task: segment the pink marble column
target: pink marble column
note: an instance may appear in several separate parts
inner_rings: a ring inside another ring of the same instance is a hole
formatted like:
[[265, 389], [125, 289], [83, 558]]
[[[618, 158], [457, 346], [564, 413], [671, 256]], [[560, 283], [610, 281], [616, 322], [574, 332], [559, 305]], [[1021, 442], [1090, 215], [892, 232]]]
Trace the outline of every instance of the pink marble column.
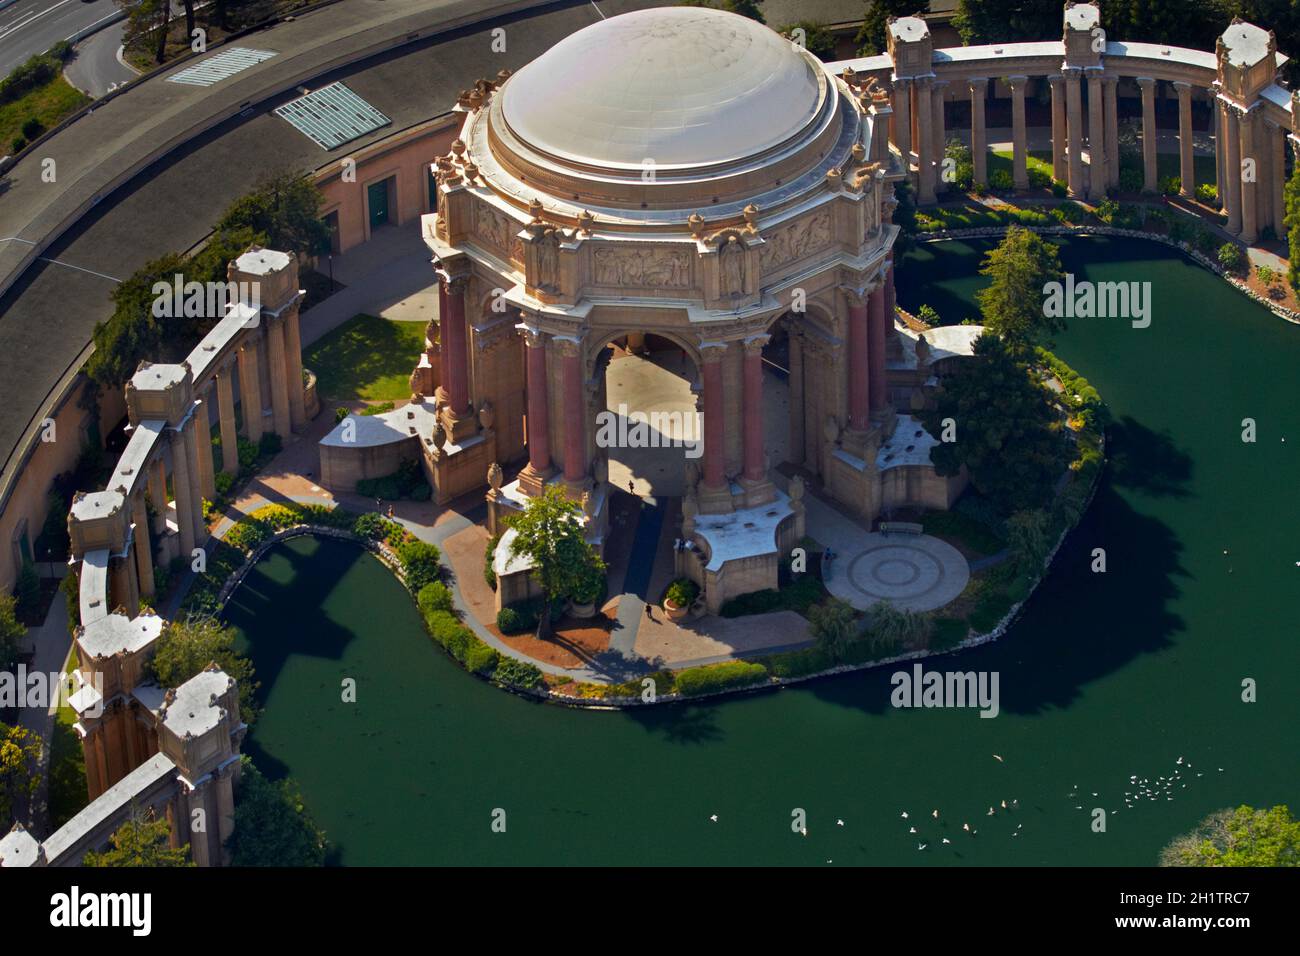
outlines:
[[549, 437], [549, 419], [547, 377], [547, 360], [544, 333], [526, 328], [525, 333], [527, 359], [526, 363], [527, 385], [527, 441], [529, 453], [529, 469], [536, 475], [543, 476], [550, 472], [551, 464]]
[[582, 386], [581, 363], [578, 343], [567, 339], [561, 340], [564, 413], [564, 476], [566, 481], [572, 483], [581, 482], [586, 476], [585, 399]]
[[743, 386], [744, 410], [743, 426], [744, 450], [743, 476], [747, 481], [754, 482], [760, 481], [765, 477], [766, 469], [764, 450], [764, 438], [762, 349], [768, 340], [767, 335], [753, 337], [745, 342]]
[[849, 428], [857, 430], [866, 429], [869, 425], [870, 396], [869, 385], [871, 374], [869, 363], [869, 322], [867, 297], [861, 290], [846, 289], [845, 294], [849, 301], [848, 323], [849, 383]]
[[722, 368], [721, 362], [725, 348], [720, 344], [702, 346], [702, 378], [704, 405], [704, 470], [703, 485], [707, 488], [717, 489], [725, 486], [724, 462], [725, 458], [725, 433]]
[[440, 352], [442, 365], [441, 373], [443, 397], [453, 413], [458, 416], [467, 410], [469, 400], [465, 316], [465, 278], [456, 277], [450, 279], [444, 278], [439, 286], [440, 306]]
[[871, 293], [868, 300], [868, 354], [869, 376], [869, 404], [872, 411], [884, 408], [887, 404], [885, 370], [886, 348], [889, 319], [887, 306], [893, 299], [891, 266], [886, 283], [877, 286]]

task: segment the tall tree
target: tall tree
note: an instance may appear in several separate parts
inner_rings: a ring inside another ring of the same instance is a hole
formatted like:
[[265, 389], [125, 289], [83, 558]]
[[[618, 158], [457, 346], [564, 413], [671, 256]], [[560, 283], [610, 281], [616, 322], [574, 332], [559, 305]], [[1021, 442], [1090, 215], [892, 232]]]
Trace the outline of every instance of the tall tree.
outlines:
[[115, 0], [117, 6], [125, 13], [127, 18], [123, 39], [126, 48], [146, 49], [152, 44], [155, 62], [162, 65], [166, 56], [166, 43], [171, 20], [171, 0]]
[[153, 310], [155, 297], [154, 284], [161, 281], [171, 284], [177, 274], [184, 274], [186, 263], [182, 255], [171, 253], [147, 263], [112, 290], [114, 311], [107, 321], [96, 323], [92, 335], [94, 349], [85, 366], [86, 373], [98, 385], [110, 387], [120, 386], [132, 376], [142, 360], [158, 360], [164, 343], [165, 323], [180, 321], [155, 316]]
[[265, 243], [272, 248], [304, 255], [318, 254], [328, 249], [331, 234], [319, 214], [324, 197], [310, 175], [289, 171], [282, 171], [261, 180], [253, 191], [237, 200], [227, 209], [215, 227], [218, 232], [225, 233], [245, 229], [264, 237]]
[[241, 716], [250, 725], [256, 717], [255, 692], [259, 685], [254, 678], [254, 669], [250, 660], [236, 651], [234, 629], [207, 618], [170, 621], [156, 643], [153, 658], [148, 665], [149, 673], [163, 688], [175, 688], [201, 673], [213, 662], [239, 683]]
[[0, 723], [0, 820], [7, 821], [13, 817], [16, 805], [23, 800], [28, 800], [35, 794], [40, 778], [39, 768], [42, 750], [41, 737], [24, 728]]
[[1059, 40], [1063, 31], [1063, 3], [1058, 0], [960, 0], [951, 22], [965, 45], [1024, 40]]
[[925, 417], [925, 426], [940, 441], [930, 455], [939, 475], [955, 475], [966, 465], [972, 484], [1004, 514], [1041, 507], [1050, 501], [1055, 483], [1064, 470], [1068, 457], [1059, 419], [1051, 405], [1047, 391], [997, 336], [987, 331], [975, 341], [974, 356], [958, 365], [953, 373], [945, 377], [937, 397], [937, 407]]
[[884, 53], [887, 49], [887, 23], [890, 18], [896, 18], [929, 11], [929, 0], [871, 0], [866, 10], [863, 23], [855, 39], [860, 56], [872, 56]]
[[18, 659], [20, 642], [26, 634], [26, 628], [16, 617], [17, 599], [12, 595], [0, 593], [0, 672], [7, 672], [12, 670]]
[[820, 22], [802, 20], [779, 28], [777, 32], [794, 39], [796, 30], [802, 30], [803, 47], [824, 62], [835, 60], [836, 50], [835, 36]]
[[111, 848], [104, 851], [87, 853], [83, 861], [83, 866], [99, 868], [149, 867], [154, 868], [192, 867], [188, 847], [174, 848], [170, 846], [171, 824], [165, 817], [153, 818], [133, 806], [131, 816], [110, 838]]
[[1191, 832], [1175, 838], [1161, 853], [1159, 865], [1177, 867], [1300, 867], [1300, 823], [1291, 814], [1287, 806], [1281, 805], [1264, 810], [1242, 805], [1234, 810], [1225, 809], [1209, 815]]
[[1027, 355], [1050, 334], [1064, 329], [1064, 318], [1048, 314], [1044, 306], [1045, 285], [1050, 282], [1060, 282], [1062, 278], [1058, 247], [1025, 228], [1012, 225], [999, 245], [985, 256], [979, 273], [990, 278], [990, 284], [975, 294], [982, 310], [984, 326], [1002, 339], [1011, 353], [1019, 358]]
[[273, 783], [264, 777], [248, 757], [244, 755], [235, 806], [233, 834], [228, 842], [232, 866], [291, 867], [322, 866], [325, 860], [326, 842], [324, 834], [313, 821], [294, 782], [288, 779]]
[[588, 583], [593, 568], [603, 574], [606, 566], [592, 546], [584, 539], [580, 507], [567, 497], [563, 489], [556, 485], [548, 485], [541, 496], [531, 499], [525, 511], [512, 519], [510, 528], [517, 533], [511, 545], [511, 555], [525, 555], [532, 559], [534, 575], [543, 590], [544, 606], [539, 623], [539, 637], [550, 633], [550, 609], [553, 602], [565, 599]]
[[1287, 231], [1289, 260], [1288, 280], [1293, 289], [1300, 290], [1300, 163], [1296, 163], [1292, 173], [1285, 186], [1285, 214], [1284, 221]]

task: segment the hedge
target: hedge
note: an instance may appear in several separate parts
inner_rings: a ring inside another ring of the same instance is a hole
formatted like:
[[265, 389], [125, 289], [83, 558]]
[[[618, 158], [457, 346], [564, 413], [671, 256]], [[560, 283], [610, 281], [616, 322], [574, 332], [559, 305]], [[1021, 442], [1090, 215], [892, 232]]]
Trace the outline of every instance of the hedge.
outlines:
[[769, 674], [764, 664], [734, 660], [684, 669], [676, 675], [676, 689], [685, 697], [705, 695], [767, 682]]

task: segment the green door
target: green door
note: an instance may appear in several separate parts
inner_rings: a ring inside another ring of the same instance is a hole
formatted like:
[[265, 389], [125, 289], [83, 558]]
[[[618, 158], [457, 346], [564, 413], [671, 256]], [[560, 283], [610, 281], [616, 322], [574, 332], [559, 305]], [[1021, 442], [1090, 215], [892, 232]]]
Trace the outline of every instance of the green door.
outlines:
[[368, 189], [368, 199], [370, 227], [372, 231], [387, 224], [389, 220], [388, 199], [388, 187], [387, 180], [370, 185]]

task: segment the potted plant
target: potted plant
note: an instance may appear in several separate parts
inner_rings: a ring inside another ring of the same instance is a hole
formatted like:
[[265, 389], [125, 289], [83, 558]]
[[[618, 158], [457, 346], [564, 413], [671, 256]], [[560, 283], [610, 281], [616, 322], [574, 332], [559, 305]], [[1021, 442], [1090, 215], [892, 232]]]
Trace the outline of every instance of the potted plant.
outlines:
[[699, 586], [693, 581], [687, 578], [678, 578], [671, 583], [667, 590], [663, 606], [670, 621], [678, 621], [685, 618], [699, 593]]
[[595, 604], [599, 599], [605, 584], [604, 576], [598, 568], [590, 565], [570, 595], [570, 613], [576, 618], [592, 618], [596, 612]]

